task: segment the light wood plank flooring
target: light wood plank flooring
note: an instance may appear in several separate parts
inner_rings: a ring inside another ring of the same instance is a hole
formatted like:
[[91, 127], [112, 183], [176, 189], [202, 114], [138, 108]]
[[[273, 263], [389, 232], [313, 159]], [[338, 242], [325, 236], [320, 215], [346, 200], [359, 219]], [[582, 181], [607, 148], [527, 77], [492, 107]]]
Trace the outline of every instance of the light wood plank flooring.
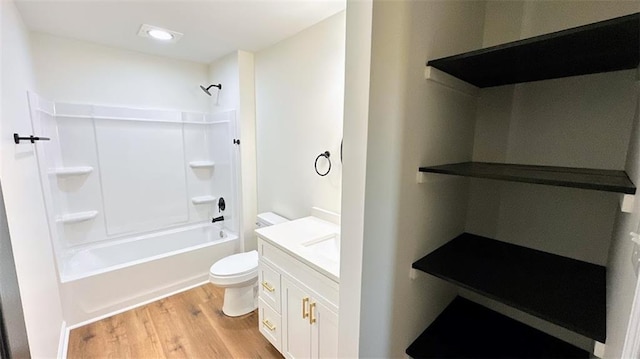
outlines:
[[258, 316], [257, 311], [238, 318], [229, 318], [221, 312], [224, 291], [210, 284], [207, 284], [70, 331], [68, 358], [253, 358], [283, 358], [258, 331]]

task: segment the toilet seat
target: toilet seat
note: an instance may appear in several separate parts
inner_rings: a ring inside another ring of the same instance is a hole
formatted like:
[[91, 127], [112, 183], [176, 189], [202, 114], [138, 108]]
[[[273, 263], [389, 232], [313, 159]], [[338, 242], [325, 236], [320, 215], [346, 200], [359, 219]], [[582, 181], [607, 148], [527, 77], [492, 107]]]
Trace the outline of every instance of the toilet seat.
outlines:
[[210, 269], [210, 281], [214, 284], [221, 286], [227, 286], [240, 284], [257, 278], [258, 274], [258, 252], [254, 250], [249, 252], [236, 254], [223, 258], [212, 265]]

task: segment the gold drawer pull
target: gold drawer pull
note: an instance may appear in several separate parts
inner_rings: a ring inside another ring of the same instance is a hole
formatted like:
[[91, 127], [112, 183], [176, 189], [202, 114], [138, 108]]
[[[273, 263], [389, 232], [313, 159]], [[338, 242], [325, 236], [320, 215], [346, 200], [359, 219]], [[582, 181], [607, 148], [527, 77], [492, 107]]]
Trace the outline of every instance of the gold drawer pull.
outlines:
[[276, 289], [267, 282], [265, 281], [264, 280], [261, 284], [266, 290], [270, 292], [274, 292], [275, 290]]
[[263, 320], [262, 322], [264, 326], [268, 328], [271, 331], [275, 331], [276, 327], [268, 320]]
[[302, 299], [302, 315], [303, 319], [309, 317], [309, 313], [307, 310], [307, 306], [309, 302], [309, 298], [307, 297], [306, 297]]
[[309, 307], [310, 307], [310, 317], [309, 321], [311, 325], [312, 324], [316, 322], [316, 318], [314, 314], [314, 310], [316, 306], [316, 305], [315, 301], [314, 303], [311, 303]]

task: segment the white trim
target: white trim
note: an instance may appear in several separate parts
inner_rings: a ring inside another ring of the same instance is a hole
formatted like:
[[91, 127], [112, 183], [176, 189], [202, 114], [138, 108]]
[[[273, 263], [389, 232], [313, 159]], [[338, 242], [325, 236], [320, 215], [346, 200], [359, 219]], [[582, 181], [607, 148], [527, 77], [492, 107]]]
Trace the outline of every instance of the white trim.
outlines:
[[640, 358], [640, 284], [639, 286], [640, 281], [636, 280], [636, 287], [628, 325], [625, 339], [621, 356], [624, 359], [635, 359]]
[[142, 302], [131, 305], [121, 309], [116, 310], [82, 322], [72, 325], [68, 327], [68, 331], [90, 324], [112, 316], [134, 309], [148, 304], [174, 295], [197, 287], [205, 284], [210, 282], [208, 279], [176, 290], [168, 293], [162, 294], [158, 296]]
[[600, 358], [604, 358], [605, 356], [606, 347], [605, 344], [601, 343], [602, 342], [595, 341], [594, 346], [593, 353], [595, 357]]
[[222, 124], [230, 122], [226, 120], [219, 121], [201, 122], [193, 121], [171, 120], [146, 119], [142, 118], [132, 118], [126, 117], [106, 116], [82, 115], [75, 115], [55, 114], [56, 119], [84, 119], [91, 120], [89, 119], [100, 120], [127, 121], [146, 122], [162, 123], [179, 124], [209, 125]]
[[634, 207], [635, 195], [626, 194], [622, 194], [620, 197], [620, 207], [622, 212], [627, 213], [632, 213]]
[[458, 92], [472, 97], [477, 97], [479, 90], [479, 88], [444, 72], [430, 66], [426, 66], [424, 74], [426, 80], [429, 80], [451, 89]]
[[67, 329], [66, 321], [63, 321], [61, 325], [59, 344], [57, 357], [61, 359], [67, 358], [69, 334], [70, 331], [68, 327]]

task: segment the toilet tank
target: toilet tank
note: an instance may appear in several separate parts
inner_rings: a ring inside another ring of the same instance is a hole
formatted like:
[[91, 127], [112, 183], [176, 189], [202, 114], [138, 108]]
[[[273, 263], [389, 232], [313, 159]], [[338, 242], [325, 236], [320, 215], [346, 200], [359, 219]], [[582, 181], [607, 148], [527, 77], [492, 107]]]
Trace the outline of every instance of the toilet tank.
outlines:
[[261, 213], [257, 215], [256, 227], [260, 228], [265, 227], [285, 222], [289, 221], [288, 219], [281, 216], [272, 212], [264, 212], [266, 213]]

